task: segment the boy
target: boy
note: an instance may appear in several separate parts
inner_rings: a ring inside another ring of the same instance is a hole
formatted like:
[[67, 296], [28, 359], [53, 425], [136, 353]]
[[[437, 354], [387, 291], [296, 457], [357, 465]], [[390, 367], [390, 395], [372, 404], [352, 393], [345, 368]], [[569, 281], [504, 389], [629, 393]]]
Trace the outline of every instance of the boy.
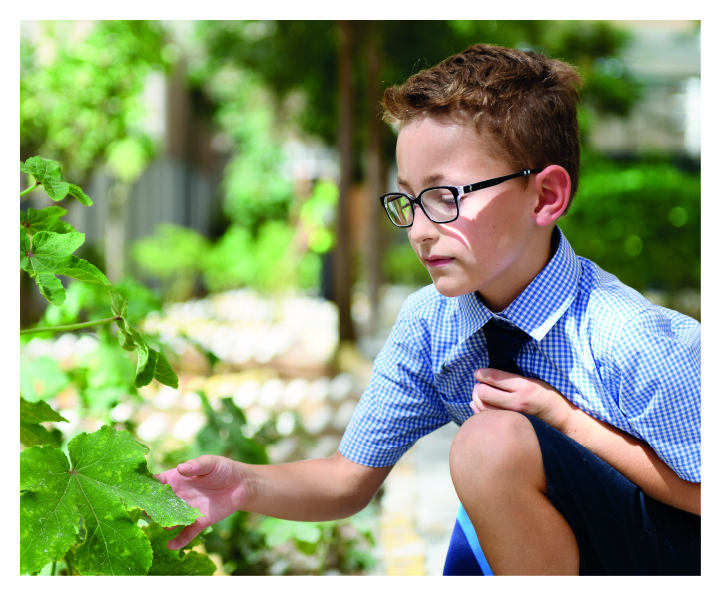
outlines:
[[373, 377], [336, 452], [331, 458], [268, 466], [253, 466], [205, 455], [158, 476], [204, 515], [168, 545], [178, 549], [204, 528], [239, 509], [295, 520], [328, 520], [349, 516], [366, 506], [398, 459], [417, 439], [452, 420], [461, 426], [450, 450], [451, 477], [462, 505], [446, 565], [446, 574], [700, 574], [700, 325], [690, 318], [653, 305], [590, 262], [576, 256], [555, 223], [567, 211], [577, 187], [580, 151], [576, 113], [578, 74], [568, 65], [534, 53], [478, 44], [384, 92], [385, 120], [397, 125], [398, 192], [380, 197], [392, 224], [407, 228], [411, 245], [432, 276], [433, 284], [408, 297], [386, 344], [375, 363]]

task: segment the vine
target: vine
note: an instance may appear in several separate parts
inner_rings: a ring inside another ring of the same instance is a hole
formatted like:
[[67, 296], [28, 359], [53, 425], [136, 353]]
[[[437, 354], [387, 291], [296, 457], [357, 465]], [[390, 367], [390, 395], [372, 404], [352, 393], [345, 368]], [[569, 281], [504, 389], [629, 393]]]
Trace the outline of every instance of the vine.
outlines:
[[[170, 487], [157, 481], [147, 468], [146, 455], [150, 451], [126, 430], [117, 431], [106, 425], [92, 433], [80, 433], [67, 444], [67, 454], [61, 450], [59, 437], [41, 425], [46, 422], [60, 423], [68, 421], [43, 400], [29, 401], [20, 396], [21, 474], [20, 516], [21, 520], [20, 553], [21, 574], [35, 575], [50, 564], [50, 574], [54, 576], [61, 561], [67, 575], [212, 575], [216, 568], [207, 556], [189, 549], [201, 542], [197, 539], [179, 551], [169, 551], [166, 543], [202, 514], [176, 496]], [[138, 354], [133, 386], [140, 388], [154, 380], [177, 389], [178, 378], [162, 351], [151, 348], [127, 320], [128, 301], [97, 267], [73, 254], [84, 242], [85, 236], [60, 218], [68, 212], [57, 205], [38, 210], [31, 208], [20, 213], [20, 266], [37, 284], [40, 292], [52, 305], [61, 306], [67, 295], [57, 275], [106, 286], [113, 316], [83, 323], [21, 329], [21, 335], [36, 333], [56, 333], [112, 323], [118, 325], [117, 337], [122, 349]], [[70, 195], [87, 207], [93, 202], [78, 186], [68, 182], [55, 162], [39, 157], [33, 157], [20, 164], [20, 170], [33, 178], [36, 183], [20, 193], [21, 197], [41, 186], [53, 201], [59, 201]], [[162, 529], [178, 525], [171, 532]]]

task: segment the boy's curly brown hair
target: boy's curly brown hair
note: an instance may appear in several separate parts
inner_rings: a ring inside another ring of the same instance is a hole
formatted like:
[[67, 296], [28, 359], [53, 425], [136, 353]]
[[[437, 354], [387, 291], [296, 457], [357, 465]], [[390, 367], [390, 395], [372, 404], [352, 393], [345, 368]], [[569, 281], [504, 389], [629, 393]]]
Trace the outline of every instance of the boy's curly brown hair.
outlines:
[[[571, 200], [577, 191], [580, 163], [580, 141], [576, 106], [582, 79], [572, 65], [532, 52], [485, 44], [476, 44], [432, 67], [413, 75], [403, 84], [386, 88], [382, 102], [383, 120], [399, 129], [422, 116], [446, 116], [470, 118], [478, 131], [492, 138], [491, 148], [496, 155], [510, 164], [513, 172], [528, 168], [542, 168], [556, 163], [566, 169], [571, 179]], [[529, 179], [524, 177], [521, 182], [526, 185]]]

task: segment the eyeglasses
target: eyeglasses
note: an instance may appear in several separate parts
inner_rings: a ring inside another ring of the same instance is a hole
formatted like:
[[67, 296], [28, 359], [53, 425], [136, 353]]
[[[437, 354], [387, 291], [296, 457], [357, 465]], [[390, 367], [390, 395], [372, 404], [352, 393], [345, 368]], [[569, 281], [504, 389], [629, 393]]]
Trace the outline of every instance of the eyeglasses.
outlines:
[[423, 190], [416, 199], [404, 193], [399, 192], [384, 194], [379, 198], [390, 220], [396, 227], [405, 228], [412, 226], [414, 219], [414, 205], [418, 204], [428, 219], [436, 223], [449, 223], [456, 220], [459, 216], [459, 201], [462, 196], [471, 192], [491, 187], [515, 178], [532, 174], [540, 173], [543, 169], [529, 169], [517, 173], [463, 186], [443, 186], [433, 187]]

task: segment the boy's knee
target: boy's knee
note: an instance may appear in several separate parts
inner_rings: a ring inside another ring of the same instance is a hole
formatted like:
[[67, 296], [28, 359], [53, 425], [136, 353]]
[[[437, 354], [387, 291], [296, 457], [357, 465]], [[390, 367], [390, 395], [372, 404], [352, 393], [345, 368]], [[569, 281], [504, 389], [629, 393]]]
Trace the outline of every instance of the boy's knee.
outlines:
[[452, 479], [457, 490], [467, 487], [482, 487], [487, 488], [503, 484], [508, 479], [519, 480], [524, 474], [531, 473], [533, 478], [538, 479], [537, 468], [540, 463], [542, 471], [542, 460], [537, 438], [531, 422], [524, 416], [516, 412], [501, 410], [483, 411], [471, 417], [464, 423], [454, 439], [450, 451], [450, 470]]

